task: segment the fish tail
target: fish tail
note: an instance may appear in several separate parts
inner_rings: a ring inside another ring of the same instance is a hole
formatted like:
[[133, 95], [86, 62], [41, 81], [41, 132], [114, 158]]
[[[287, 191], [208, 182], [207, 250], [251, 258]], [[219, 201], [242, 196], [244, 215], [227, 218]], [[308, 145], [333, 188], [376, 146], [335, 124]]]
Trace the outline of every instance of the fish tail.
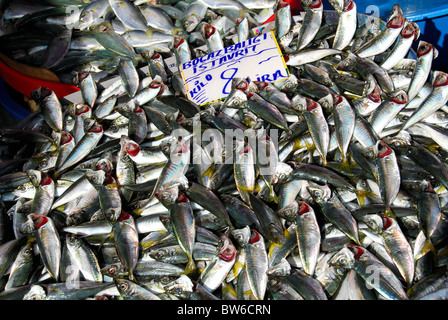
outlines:
[[422, 255], [426, 252], [432, 252], [434, 259], [435, 264], [437, 265], [438, 259], [438, 253], [435, 247], [431, 241], [430, 239], [426, 239], [426, 240], [423, 246], [422, 251]]
[[260, 300], [260, 299], [256, 297], [252, 290], [248, 289], [250, 290], [248, 290], [244, 292], [243, 293], [243, 299], [251, 299]]
[[374, 197], [377, 195], [373, 193], [368, 191], [362, 190], [355, 190], [358, 201], [361, 206], [365, 205], [365, 199], [369, 197]]
[[237, 299], [237, 293], [233, 287], [229, 284], [224, 281], [223, 280], [222, 286], [222, 290], [223, 294], [228, 295], [236, 299]]
[[191, 275], [195, 273], [197, 269], [197, 267], [193, 258], [191, 257], [189, 257], [189, 260], [184, 272], [185, 275]]
[[341, 164], [339, 168], [339, 172], [344, 173], [351, 173], [351, 170], [349, 162], [347, 157], [344, 157]]
[[243, 185], [237, 185], [237, 188], [240, 195], [242, 199], [246, 204], [250, 205], [250, 201], [249, 194], [253, 192], [255, 188], [249, 188]]
[[183, 28], [175, 28], [172, 30], [172, 34], [175, 35], [182, 35], [184, 32]]
[[395, 220], [397, 220], [395, 215], [390, 207], [391, 206], [387, 206], [385, 210], [384, 215]]
[[201, 177], [202, 178], [204, 178], [208, 176], [211, 179], [212, 176], [215, 171], [215, 164], [211, 164], [204, 172]]
[[359, 238], [360, 234], [358, 230], [355, 234], [351, 235], [347, 235], [349, 234], [346, 235], [350, 237], [348, 238], [350, 238], [358, 245], [362, 245], [360, 240], [360, 236]]
[[273, 187], [271, 185], [272, 190], [271, 191], [271, 197], [272, 201], [276, 204], [278, 204], [278, 197], [274, 190], [273, 191]]

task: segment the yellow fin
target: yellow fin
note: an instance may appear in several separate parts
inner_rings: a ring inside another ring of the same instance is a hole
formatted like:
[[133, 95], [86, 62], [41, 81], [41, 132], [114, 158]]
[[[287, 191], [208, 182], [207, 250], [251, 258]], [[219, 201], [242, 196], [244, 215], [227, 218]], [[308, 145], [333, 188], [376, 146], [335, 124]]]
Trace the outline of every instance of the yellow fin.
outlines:
[[423, 256], [425, 252], [427, 252], [431, 251], [433, 254], [435, 264], [437, 265], [438, 259], [438, 253], [436, 249], [430, 240], [431, 239], [427, 239], [424, 244], [422, 250], [422, 254]]
[[376, 197], [376, 195], [375, 193], [363, 190], [355, 190], [358, 201], [361, 206], [365, 205], [365, 198], [370, 197]]
[[215, 171], [215, 165], [213, 164], [209, 166], [204, 172], [201, 177], [204, 178], [208, 176], [211, 179], [212, 176]]
[[193, 259], [194, 258], [189, 258], [189, 259], [188, 263], [184, 272], [185, 275], [192, 275], [196, 272], [197, 268], [195, 263]]

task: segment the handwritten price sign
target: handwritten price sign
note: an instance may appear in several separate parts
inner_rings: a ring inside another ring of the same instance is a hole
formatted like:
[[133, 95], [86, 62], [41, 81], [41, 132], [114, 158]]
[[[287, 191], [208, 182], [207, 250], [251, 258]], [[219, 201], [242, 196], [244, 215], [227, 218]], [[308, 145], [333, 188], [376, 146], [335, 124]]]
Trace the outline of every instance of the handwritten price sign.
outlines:
[[273, 32], [268, 32], [258, 36], [214, 52], [191, 61], [185, 63], [180, 66], [181, 73], [188, 93], [189, 99], [199, 105], [225, 98], [230, 92], [232, 79], [235, 77], [248, 77], [254, 81], [260, 81], [273, 82], [283, 80], [289, 77], [289, 72], [284, 61]]

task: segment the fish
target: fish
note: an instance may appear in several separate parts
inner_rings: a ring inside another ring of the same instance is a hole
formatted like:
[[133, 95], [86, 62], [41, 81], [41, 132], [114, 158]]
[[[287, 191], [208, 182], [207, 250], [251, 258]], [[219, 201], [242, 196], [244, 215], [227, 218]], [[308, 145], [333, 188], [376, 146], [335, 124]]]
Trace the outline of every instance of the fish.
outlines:
[[297, 47], [298, 51], [306, 47], [313, 40], [317, 33], [322, 22], [323, 12], [323, 4], [321, 0], [315, 0], [310, 3], [309, 7], [306, 8], [302, 27], [299, 31], [297, 42], [298, 42]]
[[[335, 266], [338, 266], [349, 269], [353, 269], [368, 283], [369, 287], [374, 289], [379, 294], [387, 300], [407, 300], [408, 298], [398, 279], [378, 258], [363, 247], [350, 244], [346, 244], [344, 248], [333, 257], [331, 264]], [[371, 276], [375, 272], [376, 277]]]
[[416, 65], [413, 71], [412, 76], [411, 82], [409, 86], [407, 94], [410, 100], [414, 99], [418, 93], [423, 87], [429, 75], [433, 61], [438, 55], [438, 50], [431, 44], [425, 41], [420, 41], [417, 50], [417, 58]]
[[183, 27], [186, 32], [192, 32], [205, 17], [208, 7], [208, 6], [203, 3], [199, 2], [191, 2], [185, 9], [182, 14], [181, 21]]
[[138, 233], [134, 219], [132, 216], [125, 212], [122, 212], [117, 221], [113, 224], [112, 229], [113, 234], [118, 255], [122, 263], [128, 271], [130, 280], [134, 280], [133, 271], [137, 263], [138, 259], [139, 250], [138, 249]]
[[415, 267], [411, 247], [396, 221], [390, 217], [378, 215], [367, 215], [364, 219], [367, 225], [382, 236], [385, 248], [386, 248], [401, 274], [407, 283], [412, 283]]
[[402, 127], [402, 130], [406, 130], [408, 128], [412, 125], [422, 120], [431, 114], [439, 110], [448, 101], [448, 97], [446, 94], [446, 90], [448, 83], [448, 75], [443, 72], [436, 72], [433, 83], [433, 89], [431, 92], [412, 115], [407, 120]]
[[266, 292], [268, 280], [267, 272], [268, 264], [268, 258], [267, 253], [264, 246], [264, 240], [262, 236], [256, 230], [251, 230], [251, 236], [248, 242], [245, 247], [246, 249], [246, 257], [245, 266], [246, 273], [250, 288], [255, 300], [263, 300]]
[[195, 243], [195, 232], [196, 234], [195, 222], [190, 202], [186, 196], [182, 193], [180, 193], [178, 198], [173, 206], [170, 210], [170, 219], [174, 234], [180, 246], [187, 256], [188, 260], [188, 263], [185, 270], [186, 275], [195, 272], [196, 268], [197, 268], [193, 257], [193, 250]]
[[327, 122], [324, 115], [322, 107], [319, 103], [310, 99], [307, 99], [307, 110], [304, 114], [304, 117], [308, 125], [308, 128], [315, 145], [316, 149], [320, 156], [322, 164], [325, 167], [327, 163], [327, 155], [330, 142], [330, 130]]
[[417, 41], [420, 35], [420, 29], [418, 25], [410, 21], [406, 21], [399, 38], [398, 42], [384, 59], [381, 63], [381, 67], [385, 68], [386, 70], [390, 70], [402, 60], [406, 55], [409, 51], [410, 46], [412, 46], [413, 42]]
[[352, 40], [355, 34], [357, 27], [357, 19], [356, 17], [357, 13], [357, 9], [355, 1], [349, 1], [345, 4], [339, 10], [335, 7], [339, 14], [338, 26], [335, 34], [335, 38], [333, 42], [332, 47], [334, 49], [342, 50], [348, 46]]
[[380, 54], [387, 50], [396, 40], [399, 36], [404, 26], [406, 19], [403, 14], [402, 10], [397, 3], [392, 9], [387, 21], [386, 28], [375, 37], [356, 50], [355, 53], [359, 56], [363, 58], [369, 57]]
[[298, 250], [299, 248], [299, 254], [304, 270], [308, 275], [313, 276], [317, 264], [319, 253], [317, 249], [320, 245], [320, 230], [314, 210], [310, 205], [303, 201], [297, 201], [298, 207], [296, 214], [298, 214], [294, 220], [297, 227], [296, 231]]
[[59, 234], [53, 221], [53, 220], [43, 215], [33, 214], [29, 214], [28, 219], [33, 223], [34, 233], [36, 238], [36, 242], [42, 257], [44, 263], [51, 277], [55, 279], [59, 279], [59, 267], [61, 260], [62, 249], [61, 242], [59, 238]]
[[220, 239], [220, 245], [218, 249], [217, 255], [204, 270], [198, 280], [199, 283], [202, 284], [207, 291], [212, 292], [216, 290], [221, 284], [227, 276], [236, 261], [237, 251], [233, 245], [230, 239], [227, 235], [223, 234]]

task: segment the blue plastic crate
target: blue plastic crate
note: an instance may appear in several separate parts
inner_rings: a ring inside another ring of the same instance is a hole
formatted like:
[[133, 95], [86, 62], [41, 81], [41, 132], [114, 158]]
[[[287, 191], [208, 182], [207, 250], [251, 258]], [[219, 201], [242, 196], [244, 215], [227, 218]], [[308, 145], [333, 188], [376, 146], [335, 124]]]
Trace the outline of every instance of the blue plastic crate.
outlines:
[[[434, 60], [432, 69], [444, 71], [448, 72], [448, 0], [437, 0], [415, 1], [407, 0], [385, 1], [377, 1], [367, 0], [369, 1], [354, 0], [357, 6], [358, 13], [376, 16], [386, 20], [395, 4], [399, 4], [406, 18], [415, 22], [419, 25], [421, 32], [419, 40], [424, 40], [434, 45], [439, 50], [439, 54], [438, 58]], [[334, 10], [328, 1], [324, 1], [324, 9], [329, 10]], [[413, 49], [417, 49], [418, 41], [414, 44]]]
[[19, 120], [23, 119], [31, 113], [30, 110], [18, 103], [10, 94], [10, 90], [7, 85], [1, 77], [0, 79], [0, 105], [14, 117]]

